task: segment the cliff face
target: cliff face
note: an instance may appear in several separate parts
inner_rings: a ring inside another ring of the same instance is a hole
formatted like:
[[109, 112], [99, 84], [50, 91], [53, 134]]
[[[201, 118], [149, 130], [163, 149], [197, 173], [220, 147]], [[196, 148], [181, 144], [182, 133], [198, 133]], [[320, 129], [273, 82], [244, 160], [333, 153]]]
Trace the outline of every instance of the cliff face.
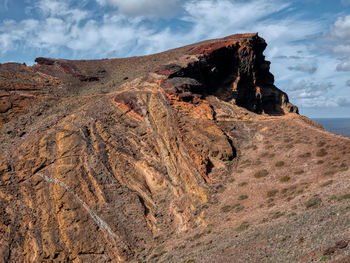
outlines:
[[39, 58], [33, 67], [15, 64], [0, 65], [0, 119], [1, 127], [0, 184], [0, 257], [5, 261], [16, 262], [71, 261], [80, 262], [131, 261], [154, 254], [149, 260], [154, 260], [163, 251], [154, 250], [158, 245], [199, 226], [207, 226], [211, 221], [206, 210], [216, 206], [219, 194], [237, 167], [232, 164], [237, 162], [244, 152], [242, 145], [254, 138], [253, 129], [246, 129], [244, 123], [267, 120], [272, 115], [297, 117], [297, 107], [289, 103], [287, 95], [273, 85], [274, 79], [262, 54], [267, 44], [256, 34], [243, 34], [205, 42], [150, 56], [120, 60], [72, 61]]

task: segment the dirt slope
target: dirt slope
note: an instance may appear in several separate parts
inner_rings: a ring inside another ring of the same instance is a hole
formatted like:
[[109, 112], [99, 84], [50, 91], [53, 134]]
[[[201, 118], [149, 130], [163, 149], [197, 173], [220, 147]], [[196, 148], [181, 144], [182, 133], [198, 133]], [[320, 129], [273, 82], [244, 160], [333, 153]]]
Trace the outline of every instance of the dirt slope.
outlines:
[[349, 262], [350, 191], [349, 187], [350, 139], [329, 133], [310, 120], [299, 115], [297, 107], [289, 103], [287, 95], [276, 87], [269, 66], [263, 55], [267, 43], [256, 34], [243, 34], [207, 41], [149, 56], [132, 58], [89, 61], [75, 61], [38, 58], [34, 67], [11, 63], [0, 65], [0, 257], [3, 262], [315, 262], [320, 261]]

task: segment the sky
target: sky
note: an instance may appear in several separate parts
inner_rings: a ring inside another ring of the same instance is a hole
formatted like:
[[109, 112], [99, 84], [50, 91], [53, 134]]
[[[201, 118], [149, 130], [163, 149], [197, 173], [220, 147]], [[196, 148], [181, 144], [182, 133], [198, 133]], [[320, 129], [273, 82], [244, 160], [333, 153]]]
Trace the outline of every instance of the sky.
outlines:
[[301, 114], [312, 118], [327, 117], [350, 117], [350, 0], [183, 0], [0, 0], [0, 63], [17, 62], [33, 65], [36, 57], [49, 57], [71, 59], [92, 59], [126, 57], [150, 54], [208, 39], [222, 37], [237, 33], [256, 32], [267, 41], [268, 46], [265, 52], [267, 60], [271, 61], [271, 71], [275, 78], [275, 85], [287, 93], [291, 102], [298, 106]]

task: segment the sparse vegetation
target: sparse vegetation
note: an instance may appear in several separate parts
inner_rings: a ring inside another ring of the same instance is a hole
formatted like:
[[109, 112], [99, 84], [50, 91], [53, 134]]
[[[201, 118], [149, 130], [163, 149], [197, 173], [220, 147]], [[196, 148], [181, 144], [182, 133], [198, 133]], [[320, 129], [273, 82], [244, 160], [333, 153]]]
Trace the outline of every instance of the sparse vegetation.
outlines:
[[280, 178], [280, 182], [288, 182], [291, 178], [288, 176], [284, 176]]
[[248, 196], [246, 195], [242, 195], [240, 196], [239, 196], [238, 200], [243, 200], [248, 199]]
[[245, 221], [246, 222], [242, 222], [241, 225], [235, 228], [235, 231], [240, 232], [241, 232], [249, 228], [249, 223]]
[[233, 178], [229, 178], [228, 182], [231, 183], [235, 182], [235, 179]]
[[305, 191], [302, 189], [301, 189], [297, 191], [297, 194], [301, 194]]
[[274, 189], [267, 192], [267, 197], [274, 197], [279, 191], [276, 189]]
[[327, 144], [323, 141], [319, 141], [317, 144], [318, 147], [322, 147], [326, 145]]
[[322, 201], [322, 199], [316, 196], [309, 199], [309, 200], [305, 202], [305, 206], [307, 209], [311, 208], [315, 208], [321, 205]]
[[309, 152], [302, 154], [299, 155], [300, 158], [307, 158], [311, 157], [311, 153]]
[[237, 185], [240, 187], [242, 187], [248, 185], [248, 182], [242, 182]]
[[320, 185], [321, 187], [325, 187], [332, 184], [333, 182], [333, 180], [330, 180]]
[[254, 175], [255, 178], [260, 178], [265, 177], [270, 173], [265, 169], [257, 171]]
[[337, 172], [333, 170], [331, 170], [326, 172], [325, 171], [324, 176], [331, 176], [335, 174]]
[[283, 188], [281, 191], [282, 194], [285, 194], [288, 190], [288, 188]]
[[276, 168], [277, 167], [281, 167], [285, 165], [284, 161], [277, 161], [279, 162], [275, 163]]
[[225, 162], [227, 166], [228, 165], [233, 165], [236, 161], [236, 159], [231, 159], [233, 160], [228, 160]]
[[261, 164], [262, 164], [261, 160], [257, 160], [253, 162], [253, 165], [257, 166]]
[[278, 218], [283, 216], [284, 214], [285, 216], [285, 213], [278, 211], [274, 212], [272, 212], [271, 215], [271, 219], [278, 219]]
[[232, 210], [232, 206], [228, 205], [221, 207], [221, 211], [225, 213], [230, 212]]
[[316, 156], [319, 157], [323, 157], [327, 155], [328, 154], [324, 148], [320, 149], [320, 150], [316, 152]]
[[298, 170], [293, 173], [296, 175], [300, 175], [304, 173], [304, 170]]
[[327, 256], [323, 255], [322, 257], [321, 255], [320, 261], [324, 261], [328, 260]]
[[347, 199], [350, 199], [350, 194], [347, 194], [343, 195], [339, 197], [338, 198], [339, 201]]

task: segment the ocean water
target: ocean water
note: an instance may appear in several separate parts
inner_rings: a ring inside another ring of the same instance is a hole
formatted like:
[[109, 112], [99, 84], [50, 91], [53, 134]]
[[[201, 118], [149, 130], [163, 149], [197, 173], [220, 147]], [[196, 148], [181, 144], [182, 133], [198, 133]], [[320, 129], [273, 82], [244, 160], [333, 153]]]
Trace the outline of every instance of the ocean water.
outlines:
[[350, 137], [350, 118], [313, 118], [312, 120], [320, 124], [327, 130], [333, 133], [340, 134], [344, 136]]

